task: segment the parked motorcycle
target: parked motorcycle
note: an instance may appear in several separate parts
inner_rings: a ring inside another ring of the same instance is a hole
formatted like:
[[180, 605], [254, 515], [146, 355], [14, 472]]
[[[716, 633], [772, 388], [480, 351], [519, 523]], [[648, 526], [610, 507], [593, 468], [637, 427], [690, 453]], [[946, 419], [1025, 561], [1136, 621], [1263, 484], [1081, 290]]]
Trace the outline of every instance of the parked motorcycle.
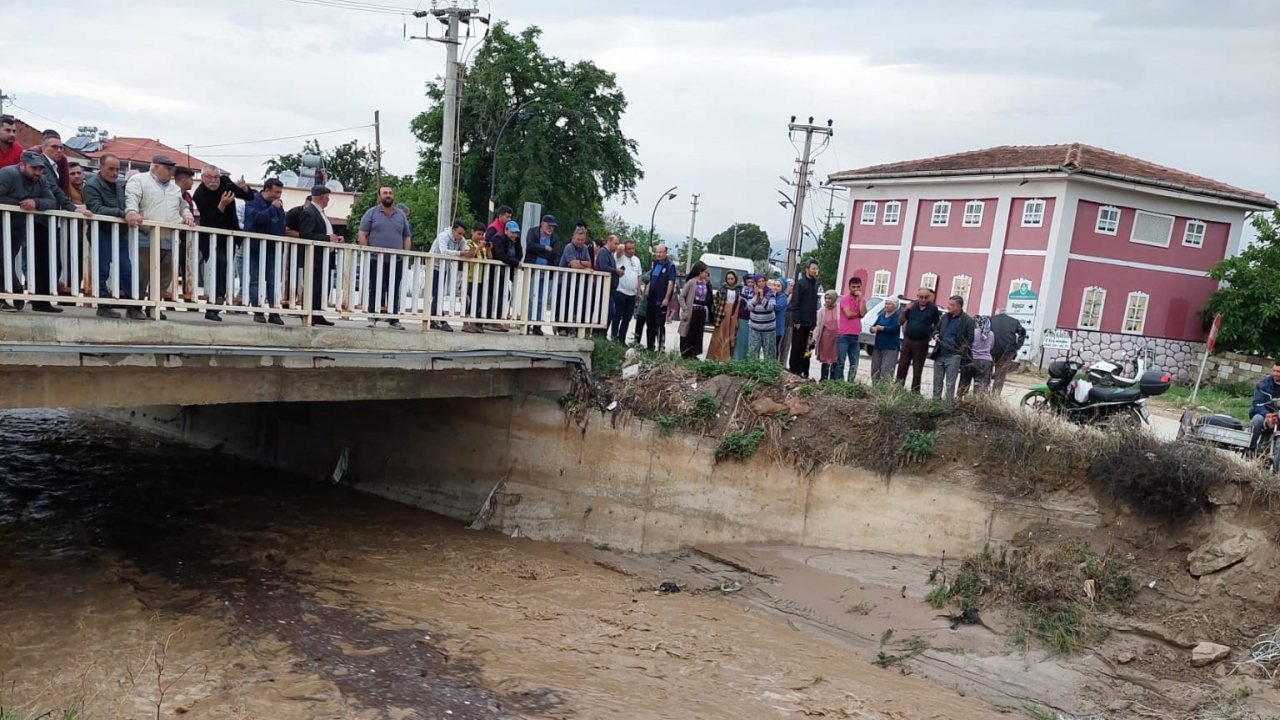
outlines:
[[1267, 411], [1264, 417], [1263, 429], [1256, 443], [1249, 425], [1232, 416], [1222, 414], [1196, 415], [1193, 410], [1187, 409], [1181, 417], [1177, 438], [1195, 440], [1246, 455], [1268, 458], [1273, 473], [1280, 474], [1280, 398], [1273, 397], [1263, 405]]
[[1053, 361], [1049, 367], [1049, 380], [1044, 384], [1033, 387], [1022, 399], [1021, 406], [1037, 411], [1058, 413], [1076, 424], [1106, 427], [1118, 419], [1131, 419], [1149, 425], [1150, 415], [1145, 403], [1146, 398], [1161, 395], [1169, 389], [1172, 383], [1171, 374], [1155, 370], [1147, 370], [1142, 354], [1136, 358], [1132, 376], [1125, 376], [1123, 366], [1107, 361], [1097, 361], [1088, 365], [1073, 359]]

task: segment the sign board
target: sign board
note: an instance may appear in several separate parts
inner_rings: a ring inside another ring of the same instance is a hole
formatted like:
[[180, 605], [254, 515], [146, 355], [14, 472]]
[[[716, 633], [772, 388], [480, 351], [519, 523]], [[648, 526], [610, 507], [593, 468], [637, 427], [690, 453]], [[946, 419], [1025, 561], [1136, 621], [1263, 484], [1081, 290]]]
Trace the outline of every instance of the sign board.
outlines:
[[[1024, 281], [1015, 286], [1008, 296], [1008, 301], [1006, 307], [1006, 314], [1018, 320], [1030, 336], [1034, 336], [1034, 327], [1038, 303], [1038, 294], [1032, 291], [1030, 281]], [[1017, 360], [1022, 361], [1029, 359], [1031, 350], [1031, 343], [1024, 343], [1017, 356]]]
[[1210, 333], [1206, 345], [1206, 355], [1211, 355], [1214, 351], [1217, 337], [1219, 333], [1222, 320], [1221, 314], [1215, 314]]
[[1045, 330], [1041, 339], [1041, 347], [1046, 350], [1070, 350], [1072, 345], [1072, 339], [1071, 335], [1068, 331], [1060, 330]]

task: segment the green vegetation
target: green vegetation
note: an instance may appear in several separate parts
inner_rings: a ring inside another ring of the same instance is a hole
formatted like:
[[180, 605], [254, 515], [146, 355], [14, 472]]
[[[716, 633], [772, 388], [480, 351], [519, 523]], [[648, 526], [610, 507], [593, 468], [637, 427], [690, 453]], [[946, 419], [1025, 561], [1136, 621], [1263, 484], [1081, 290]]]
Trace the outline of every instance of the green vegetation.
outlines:
[[785, 412], [776, 412], [774, 418], [780, 424], [783, 429], [789, 429], [793, 421], [793, 418]]
[[865, 399], [870, 397], [870, 388], [866, 385], [859, 382], [852, 382], [841, 380], [825, 380], [818, 385], [823, 394], [853, 399]]
[[674, 431], [678, 426], [679, 422], [678, 418], [674, 415], [667, 413], [663, 413], [655, 416], [654, 420], [658, 423], [660, 434], [665, 437], [672, 435]]
[[854, 604], [846, 608], [847, 614], [869, 615], [874, 608], [874, 606], [867, 602], [863, 601]]
[[735, 223], [712, 237], [707, 244], [707, 252], [749, 258], [753, 260], [767, 260], [772, 251], [767, 233], [754, 223]]
[[815, 386], [811, 384], [805, 384], [800, 386], [797, 392], [803, 398], [811, 398], [815, 393]]
[[592, 368], [595, 375], [599, 377], [611, 377], [620, 374], [627, 348], [623, 345], [614, 342], [604, 336], [595, 336], [592, 353]]
[[[1252, 401], [1253, 385], [1249, 383], [1209, 384], [1202, 386], [1196, 398], [1196, 405], [1206, 407], [1212, 412], [1229, 415], [1247, 423], [1249, 410]], [[1186, 407], [1190, 405], [1191, 387], [1182, 385], [1174, 385], [1164, 395], [1157, 397], [1158, 401], [1168, 403], [1178, 407]]]
[[1275, 301], [1280, 295], [1280, 210], [1273, 210], [1269, 216], [1261, 213], [1254, 215], [1252, 222], [1258, 236], [1256, 241], [1236, 255], [1219, 262], [1210, 272], [1210, 278], [1223, 284], [1210, 298], [1201, 315], [1207, 329], [1215, 314], [1221, 314], [1223, 318], [1217, 341], [1217, 349], [1252, 355], [1280, 357], [1280, 303]]
[[760, 389], [760, 383], [754, 380], [748, 380], [742, 384], [740, 389], [743, 396], [748, 397], [752, 395]]
[[[889, 653], [882, 650], [878, 652], [876, 660], [872, 661], [874, 665], [883, 668], [888, 668], [902, 663], [921, 654], [930, 648], [927, 641], [917, 636], [912, 636], [903, 641], [900, 646], [901, 653]], [[881, 648], [887, 644], [887, 638], [882, 636]]]
[[748, 433], [738, 428], [723, 436], [715, 451], [715, 457], [718, 462], [728, 459], [744, 460], [751, 457], [757, 452], [760, 441], [766, 436], [763, 428], [758, 427]]
[[[329, 151], [324, 151], [317, 139], [305, 140], [301, 153], [283, 154], [266, 161], [263, 178], [278, 176], [285, 171], [306, 174], [301, 168], [301, 154], [318, 155], [324, 157], [324, 166], [331, 180], [339, 180], [346, 192], [360, 193], [376, 183], [377, 152], [373, 145], [361, 146], [356, 139], [335, 146]], [[358, 212], [363, 213], [371, 205], [361, 205]]]
[[704, 393], [697, 396], [691, 409], [688, 414], [690, 421], [695, 424], [703, 426], [707, 425], [716, 418], [721, 408], [720, 403], [714, 395]]
[[775, 360], [734, 360], [724, 361], [708, 360], [690, 361], [689, 366], [698, 376], [706, 378], [724, 375], [740, 377], [763, 384], [772, 384], [777, 382], [781, 377], [784, 371], [783, 365]]
[[919, 462], [933, 454], [937, 433], [916, 429], [907, 432], [905, 443], [905, 450], [908, 460], [915, 462]]
[[894, 634], [894, 630], [891, 627], [882, 632], [879, 643], [882, 648], [888, 644], [891, 640]]
[[937, 587], [926, 594], [924, 601], [936, 609], [940, 609], [944, 608], [950, 599], [949, 590], [945, 587]]
[[1057, 712], [1047, 707], [1031, 703], [1024, 703], [1022, 707], [1024, 713], [1033, 720], [1059, 720], [1059, 716]]
[[567, 407], [577, 402], [578, 399], [576, 395], [572, 393], [563, 393], [558, 399], [559, 404], [563, 407]]

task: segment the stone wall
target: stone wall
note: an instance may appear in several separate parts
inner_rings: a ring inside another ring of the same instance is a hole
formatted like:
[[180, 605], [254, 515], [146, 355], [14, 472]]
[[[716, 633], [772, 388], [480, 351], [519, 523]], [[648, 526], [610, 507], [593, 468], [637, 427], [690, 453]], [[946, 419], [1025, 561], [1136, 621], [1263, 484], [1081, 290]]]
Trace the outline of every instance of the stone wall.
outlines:
[[[1139, 349], [1146, 347], [1149, 369], [1159, 369], [1170, 373], [1177, 382], [1190, 382], [1194, 380], [1200, 358], [1205, 345], [1201, 343], [1121, 334], [1074, 330], [1071, 356], [1080, 358], [1085, 362], [1103, 359], [1118, 363], [1130, 360]], [[1067, 357], [1066, 351], [1049, 351], [1045, 352], [1045, 361]]]
[[[1205, 369], [1204, 382], [1216, 384], [1235, 383], [1255, 383], [1270, 372], [1274, 360], [1265, 357], [1251, 356], [1234, 353], [1218, 353], [1209, 357]], [[1194, 364], [1197, 369], [1204, 356], [1203, 349], [1196, 354]]]

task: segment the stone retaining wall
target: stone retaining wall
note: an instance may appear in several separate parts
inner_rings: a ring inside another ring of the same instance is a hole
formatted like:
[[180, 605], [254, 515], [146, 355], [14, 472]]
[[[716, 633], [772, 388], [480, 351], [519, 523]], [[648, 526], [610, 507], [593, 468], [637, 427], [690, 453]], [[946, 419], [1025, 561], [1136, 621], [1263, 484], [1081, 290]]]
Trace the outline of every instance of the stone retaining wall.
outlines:
[[[1171, 373], [1177, 382], [1190, 382], [1194, 380], [1204, 348], [1203, 343], [1100, 332], [1071, 330], [1073, 339], [1071, 355], [1080, 357], [1085, 363], [1102, 358], [1117, 363], [1131, 359], [1137, 351], [1143, 347], [1147, 348], [1149, 367]], [[1067, 357], [1066, 351], [1049, 351], [1045, 355], [1046, 361]]]
[[[1220, 384], [1231, 383], [1255, 383], [1263, 376], [1269, 373], [1273, 363], [1272, 359], [1227, 352], [1215, 354], [1209, 357], [1205, 369], [1204, 382]], [[1196, 353], [1194, 364], [1197, 369], [1204, 356], [1203, 350]]]

